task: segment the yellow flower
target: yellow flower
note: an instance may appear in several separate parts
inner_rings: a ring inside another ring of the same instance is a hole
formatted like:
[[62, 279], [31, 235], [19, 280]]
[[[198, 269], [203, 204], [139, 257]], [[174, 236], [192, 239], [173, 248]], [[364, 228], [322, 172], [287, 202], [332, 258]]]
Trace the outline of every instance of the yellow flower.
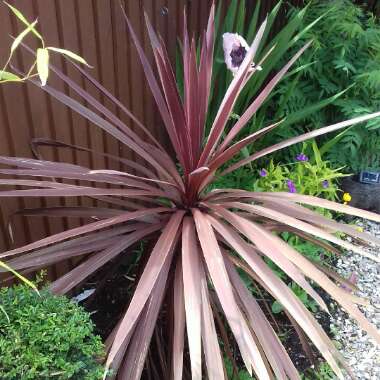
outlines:
[[352, 198], [350, 194], [348, 193], [344, 193], [343, 196], [343, 200], [345, 203], [346, 204], [352, 200]]
[[357, 231], [362, 232], [364, 231], [363, 227], [357, 226], [356, 229]]

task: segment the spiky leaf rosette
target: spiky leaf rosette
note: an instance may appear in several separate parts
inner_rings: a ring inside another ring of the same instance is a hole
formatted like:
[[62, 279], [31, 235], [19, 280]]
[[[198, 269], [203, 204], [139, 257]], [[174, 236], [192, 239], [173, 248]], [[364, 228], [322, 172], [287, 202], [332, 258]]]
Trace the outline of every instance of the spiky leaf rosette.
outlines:
[[[168, 287], [173, 290], [171, 357], [171, 379], [182, 380], [184, 351], [188, 347], [193, 380], [200, 380], [204, 369], [209, 380], [219, 380], [225, 378], [222, 356], [219, 346], [220, 329], [215, 327], [216, 314], [222, 313], [237, 344], [247, 370], [261, 380], [278, 379], [300, 379], [297, 371], [258, 303], [246, 287], [236, 269], [241, 269], [283, 305], [284, 309], [305, 333], [340, 378], [345, 364], [339, 353], [312, 315], [292, 292], [273, 272], [264, 259], [268, 257], [327, 312], [327, 306], [311, 285], [311, 281], [327, 292], [370, 334], [380, 343], [380, 334], [366, 319], [356, 305], [366, 302], [339, 286], [344, 280], [314, 264], [278, 237], [276, 231], [289, 231], [326, 246], [328, 242], [370, 257], [361, 247], [336, 238], [335, 232], [341, 231], [357, 240], [380, 244], [379, 240], [350, 226], [326, 219], [305, 206], [316, 206], [380, 222], [378, 215], [318, 198], [287, 193], [262, 193], [231, 189], [206, 191], [219, 171], [245, 147], [258, 139], [280, 123], [271, 125], [242, 139], [238, 135], [289, 68], [308, 46], [303, 47], [280, 72], [273, 77], [226, 135], [225, 127], [240, 92], [256, 69], [251, 64], [253, 60], [259, 65], [265, 67], [265, 57], [259, 61], [255, 59], [255, 54], [266, 27], [266, 20], [261, 26], [226, 92], [209, 134], [205, 137], [205, 123], [209, 100], [214, 44], [214, 8], [212, 6], [198, 61], [194, 38], [190, 40], [185, 26], [183, 42], [184, 89], [183, 100], [178, 91], [173, 70], [163, 43], [146, 20], [159, 79], [155, 74], [128, 20], [129, 29], [148, 82], [177, 158], [173, 160], [161, 145], [127, 109], [83, 69], [75, 65], [85, 78], [132, 120], [143, 132], [144, 138], [133, 131], [116, 115], [56, 68], [50, 67], [87, 106], [46, 84], [42, 89], [115, 138], [139, 156], [145, 163], [132, 162], [117, 156], [105, 155], [134, 171], [93, 170], [77, 165], [40, 160], [0, 157], [0, 163], [13, 168], [0, 170], [1, 174], [40, 178], [34, 179], [1, 179], [0, 184], [22, 186], [28, 189], [1, 190], [0, 197], [88, 197], [97, 199], [113, 207], [64, 207], [24, 210], [25, 215], [93, 217], [95, 221], [0, 254], [13, 268], [27, 272], [88, 253], [87, 259], [50, 285], [51, 290], [58, 294], [67, 293], [108, 262], [115, 258], [136, 242], [151, 236], [158, 236], [152, 250], [144, 252], [145, 265], [127, 309], [107, 341], [109, 353], [106, 365], [118, 373], [119, 379], [140, 379], [153, 331]], [[380, 112], [325, 127], [264, 149], [224, 169], [223, 174], [287, 146], [376, 117]], [[42, 144], [82, 150], [86, 148], [38, 139], [35, 148]]]

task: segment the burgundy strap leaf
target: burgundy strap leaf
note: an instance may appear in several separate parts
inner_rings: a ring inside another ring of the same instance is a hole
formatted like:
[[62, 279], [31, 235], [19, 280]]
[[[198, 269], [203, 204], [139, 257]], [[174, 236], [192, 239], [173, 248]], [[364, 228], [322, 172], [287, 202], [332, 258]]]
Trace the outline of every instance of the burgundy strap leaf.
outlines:
[[163, 120], [171, 142], [179, 160], [183, 163], [183, 159], [180, 147], [179, 139], [174, 126], [173, 121], [170, 116], [166, 103], [152, 69], [146, 56], [136, 35], [128, 18], [123, 8], [124, 15], [132, 38], [138, 53], [146, 78], [151, 90], [157, 105], [159, 111]]
[[[53, 72], [69, 86], [73, 90], [85, 99], [88, 103], [93, 105], [97, 109], [101, 111], [108, 118], [122, 129], [126, 133], [137, 138], [138, 141], [140, 138], [118, 118], [111, 112], [80, 86], [78, 85], [55, 66], [49, 63], [49, 69]], [[155, 144], [164, 152], [165, 150], [145, 126], [113, 95], [84, 69], [72, 60], [68, 59], [69, 62], [88, 80], [104, 95], [122, 110], [152, 141]], [[23, 43], [20, 44], [25, 48], [25, 50], [34, 55], [36, 54], [30, 47]]]
[[143, 182], [150, 182], [151, 184], [155, 184], [159, 182], [164, 183], [161, 181], [146, 179], [132, 175], [127, 174], [127, 175], [122, 172], [101, 170], [95, 171], [90, 170], [80, 173], [77, 171], [64, 171], [44, 170], [32, 169], [34, 170], [20, 169], [0, 169], [0, 174], [21, 176], [44, 177], [49, 177], [78, 180], [92, 182], [98, 182], [138, 188], [148, 190], [154, 190], [158, 188]]
[[173, 345], [172, 352], [172, 372], [173, 380], [182, 380], [183, 376], [183, 363], [184, 345], [185, 323], [185, 308], [184, 291], [183, 272], [182, 261], [179, 257], [176, 267], [174, 282], [174, 293], [173, 297], [174, 317]]
[[[287, 244], [277, 237], [273, 235], [271, 236], [266, 235], [266, 244], [274, 243], [277, 247], [276, 251], [281, 252], [285, 257], [302, 270], [305, 275], [317, 283], [331, 295], [344, 308], [349, 312], [352, 317], [356, 319], [360, 326], [378, 341], [380, 342], [380, 334], [377, 330], [365, 317], [356, 306], [355, 303], [362, 303], [362, 301], [355, 296], [347, 293], [342, 289], [336, 286], [325, 274], [320, 271], [302, 255], [300, 254]], [[227, 211], [222, 214], [232, 223], [233, 223], [241, 218], [235, 214]], [[257, 242], [257, 237], [255, 238], [250, 234], [244, 231], [245, 236], [255, 243]], [[255, 223], [255, 226], [261, 234], [265, 234], [265, 230]], [[236, 224], [237, 228], [248, 225], [248, 221], [245, 219], [244, 223]], [[254, 222], [249, 222], [249, 225], [254, 225]], [[219, 208], [217, 212], [223, 212]], [[318, 299], [314, 297], [318, 303]]]
[[226, 268], [225, 269], [223, 256], [210, 223], [203, 213], [197, 209], [192, 209], [196, 226], [198, 236], [200, 243], [210, 276], [227, 319], [238, 345], [247, 370], [251, 373], [253, 368], [255, 372], [260, 379], [270, 379], [269, 375], [260, 352], [251, 334], [244, 317], [238, 307], [236, 302]]
[[66, 206], [58, 206], [56, 207], [47, 207], [28, 209], [23, 209], [19, 210], [13, 215], [34, 216], [61, 217], [68, 217], [91, 218], [97, 218], [101, 219], [120, 215], [125, 213], [125, 211], [115, 209], [107, 208], [96, 207]]
[[126, 233], [135, 231], [146, 228], [148, 225], [144, 223], [135, 223], [121, 227], [115, 227], [109, 230], [102, 231], [98, 231], [94, 234], [90, 234], [82, 237], [72, 239], [30, 252], [25, 256], [21, 256], [8, 261], [9, 264], [16, 269], [20, 269], [30, 267], [42, 267], [46, 264], [58, 262], [66, 258], [78, 256], [87, 253], [96, 252], [110, 245], [115, 242], [121, 237], [125, 236]]
[[214, 121], [208, 138], [200, 159], [198, 165], [202, 166], [209, 160], [221, 137], [225, 126], [242, 87], [245, 82], [246, 76], [250, 68], [265, 29], [267, 20], [264, 20], [257, 34], [238, 71], [227, 90]]
[[217, 152], [214, 159], [210, 162], [209, 167], [209, 172], [200, 179], [198, 189], [198, 193], [201, 193], [204, 188], [214, 179], [214, 175], [217, 169], [219, 168], [229, 160], [231, 160], [237, 153], [250, 144], [261, 137], [265, 134], [269, 132], [280, 124], [283, 120], [280, 121], [262, 129], [242, 139], [224, 151], [221, 151], [221, 153]]
[[192, 380], [202, 380], [201, 345], [201, 288], [200, 275], [201, 271], [200, 252], [193, 219], [189, 217], [185, 217], [182, 230], [182, 254], [183, 272], [184, 294], [185, 300], [186, 320], [187, 334], [191, 365]]
[[165, 212], [169, 212], [173, 210], [163, 207], [156, 208], [151, 208], [133, 212], [126, 212], [122, 215], [91, 223], [84, 226], [77, 227], [42, 239], [19, 248], [14, 249], [0, 254], [1, 258], [12, 256], [50, 245], [73, 237], [91, 232], [100, 230], [126, 222], [139, 219], [150, 215], [154, 215]]
[[81, 264], [77, 266], [72, 270], [52, 283], [49, 287], [50, 291], [56, 294], [65, 294], [79, 284], [98, 269], [114, 258], [129, 247], [143, 238], [163, 227], [161, 223], [156, 225], [153, 225], [146, 228], [132, 233], [126, 236], [118, 242], [95, 254]]
[[17, 270], [28, 268], [44, 268], [62, 261], [68, 259], [103, 250], [115, 244], [120, 242], [123, 237], [117, 236], [115, 237], [102, 240], [104, 241], [90, 242], [85, 245], [74, 246], [72, 247], [59, 250], [57, 249], [53, 254], [49, 253], [35, 252], [30, 253], [24, 257], [20, 257], [6, 262], [13, 268]]
[[376, 112], [368, 115], [362, 116], [352, 119], [341, 122], [306, 133], [296, 137], [291, 138], [279, 143], [275, 144], [256, 153], [234, 164], [227, 169], [221, 173], [222, 176], [235, 170], [240, 167], [245, 165], [259, 158], [267, 155], [284, 148], [316, 137], [322, 135], [353, 125], [375, 118], [380, 116], [380, 112]]
[[277, 379], [286, 379], [286, 375], [292, 380], [300, 380], [300, 377], [289, 356], [260, 307], [252, 295], [246, 287], [235, 269], [228, 259], [226, 261], [226, 266], [231, 279], [231, 281], [240, 299], [244, 306], [249, 319], [250, 323], [254, 328], [255, 333], [275, 374]]
[[375, 213], [364, 210], [350, 206], [341, 204], [327, 200], [322, 198], [305, 195], [288, 193], [282, 192], [273, 192], [269, 193], [261, 192], [251, 192], [242, 191], [238, 194], [242, 198], [246, 197], [251, 199], [262, 200], [273, 200], [285, 202], [291, 202], [314, 206], [318, 207], [322, 207], [330, 210], [371, 220], [380, 223], [380, 215]]
[[135, 291], [127, 311], [120, 324], [110, 351], [106, 364], [106, 368], [109, 369], [113, 361], [124, 343], [128, 338], [135, 327], [139, 317], [148, 299], [152, 293], [153, 288], [155, 287], [160, 274], [172, 259], [173, 251], [176, 247], [178, 234], [181, 227], [182, 220], [185, 213], [184, 211], [177, 211], [172, 216], [162, 232], [153, 250]]
[[[290, 261], [282, 254], [280, 242], [277, 242], [277, 245], [273, 242], [271, 234], [258, 226], [252, 222], [250, 222], [220, 207], [212, 206], [215, 210], [233, 225], [236, 229], [249, 238], [252, 243], [254, 243], [255, 247], [274, 262], [280, 268], [294, 281], [308, 293], [311, 297], [317, 301], [320, 306], [324, 311], [328, 312], [328, 308], [323, 300], [319, 295], [307, 281], [302, 272], [295, 264]], [[218, 222], [213, 219], [213, 223], [215, 224]]]
[[[209, 380], [220, 380], [225, 379], [224, 367], [219, 345], [218, 337], [216, 332], [212, 309], [210, 303], [208, 286], [206, 276], [202, 267], [200, 271], [200, 279], [202, 314], [202, 339], [208, 376]], [[198, 379], [197, 377], [193, 377], [194, 380]]]
[[332, 229], [332, 232], [343, 232], [355, 238], [380, 246], [380, 239], [366, 232], [362, 232], [350, 225], [340, 222], [339, 223], [332, 219], [324, 217], [320, 214], [300, 205], [294, 203], [272, 200], [270, 201], [265, 201], [263, 204], [267, 207], [297, 218], [323, 228], [327, 227]]
[[[148, 352], [149, 346], [154, 330], [165, 293], [170, 265], [170, 261], [167, 261], [159, 275], [156, 283], [140, 317], [134, 332], [132, 339], [118, 375], [121, 378], [132, 380], [139, 380], [143, 371], [146, 357]], [[111, 366], [113, 370], [116, 370], [115, 366]]]
[[222, 223], [217, 223], [213, 220], [213, 226], [228, 243], [247, 263], [257, 277], [266, 285], [266, 289], [288, 310], [308, 335], [312, 341], [323, 355], [330, 365], [338, 375], [343, 376], [336, 360], [340, 358], [339, 354], [321, 327], [317, 324], [312, 316], [301, 302], [292, 292], [273, 272], [255, 251], [251, 249], [247, 243], [239, 235], [239, 234], [230, 228], [225, 227]]
[[[106, 189], [86, 187], [73, 186], [67, 185], [66, 187], [49, 189], [23, 190], [16, 190], [0, 191], [0, 198], [3, 197], [59, 197], [63, 196], [67, 197], [90, 196], [114, 195], [127, 197], [150, 196], [159, 196], [164, 197], [168, 195], [159, 190], [152, 191], [140, 190]], [[13, 180], [14, 183], [17, 180]]]
[[[98, 151], [81, 146], [69, 144], [60, 141], [42, 138], [36, 138], [31, 140], [31, 147], [34, 155], [40, 159], [42, 159], [41, 155], [37, 149], [41, 146], [49, 146], [57, 148], [67, 148], [75, 150], [89, 152], [96, 156], [105, 157], [110, 160], [115, 161], [124, 165], [127, 167], [137, 171], [145, 175], [143, 176], [148, 177], [152, 180], [156, 180], [158, 177], [156, 173], [142, 165], [134, 161], [110, 154], [98, 152]], [[150, 151], [155, 149], [152, 145], [149, 148]]]
[[[58, 100], [84, 117], [108, 133], [131, 149], [148, 162], [158, 171], [164, 174], [168, 179], [172, 178], [165, 168], [164, 168], [141, 146], [128, 136], [106, 120], [77, 101], [61, 92], [45, 84], [42, 89]], [[32, 82], [39, 86], [37, 82]]]
[[338, 238], [334, 235], [324, 231], [320, 228], [308, 223], [304, 222], [293, 217], [269, 208], [258, 205], [253, 205], [237, 202], [227, 203], [223, 204], [227, 207], [235, 207], [263, 217], [271, 219], [275, 221], [281, 220], [281, 223], [285, 224], [304, 232], [309, 233], [315, 236], [331, 242], [345, 248], [345, 249], [354, 251], [365, 257], [367, 257], [375, 261], [380, 262], [380, 259], [376, 256], [369, 253], [363, 249], [342, 239]]

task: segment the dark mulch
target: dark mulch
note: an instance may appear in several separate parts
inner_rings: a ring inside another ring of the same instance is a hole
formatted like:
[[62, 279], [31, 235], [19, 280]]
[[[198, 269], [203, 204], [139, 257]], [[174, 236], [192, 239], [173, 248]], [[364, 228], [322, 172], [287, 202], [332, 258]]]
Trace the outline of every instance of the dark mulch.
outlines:
[[[303, 372], [322, 359], [321, 355], [316, 348], [312, 345], [312, 350], [314, 357], [314, 361], [312, 363], [304, 351], [302, 345], [295, 329], [288, 323], [288, 335], [286, 339], [283, 343], [289, 355], [296, 367], [300, 372]], [[322, 312], [318, 312], [315, 316], [319, 323], [331, 338], [330, 327], [330, 318], [327, 313]]]
[[81, 303], [91, 315], [91, 318], [95, 325], [95, 332], [105, 340], [111, 332], [125, 311], [134, 286], [134, 282], [132, 277], [128, 276], [128, 272], [130, 268], [130, 263], [127, 259], [126, 261], [113, 264], [108, 264], [103, 267], [90, 278], [76, 293], [79, 294], [85, 290], [94, 288], [97, 290], [91, 296]]

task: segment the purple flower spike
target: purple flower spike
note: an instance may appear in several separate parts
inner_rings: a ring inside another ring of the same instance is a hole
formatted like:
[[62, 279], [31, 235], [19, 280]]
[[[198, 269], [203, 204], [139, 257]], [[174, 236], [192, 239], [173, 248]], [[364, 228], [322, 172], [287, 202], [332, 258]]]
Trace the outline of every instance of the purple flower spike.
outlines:
[[267, 172], [265, 169], [261, 169], [259, 172], [259, 175], [262, 177], [266, 177], [268, 173]]
[[328, 180], [324, 180], [323, 182], [322, 180], [322, 187], [326, 189], [327, 188], [329, 187], [329, 181]]
[[306, 154], [301, 153], [297, 155], [296, 158], [297, 161], [305, 162], [309, 160], [308, 156], [304, 155]]
[[296, 187], [295, 186], [293, 181], [289, 180], [287, 180], [287, 185], [290, 193], [296, 193], [297, 191]]

